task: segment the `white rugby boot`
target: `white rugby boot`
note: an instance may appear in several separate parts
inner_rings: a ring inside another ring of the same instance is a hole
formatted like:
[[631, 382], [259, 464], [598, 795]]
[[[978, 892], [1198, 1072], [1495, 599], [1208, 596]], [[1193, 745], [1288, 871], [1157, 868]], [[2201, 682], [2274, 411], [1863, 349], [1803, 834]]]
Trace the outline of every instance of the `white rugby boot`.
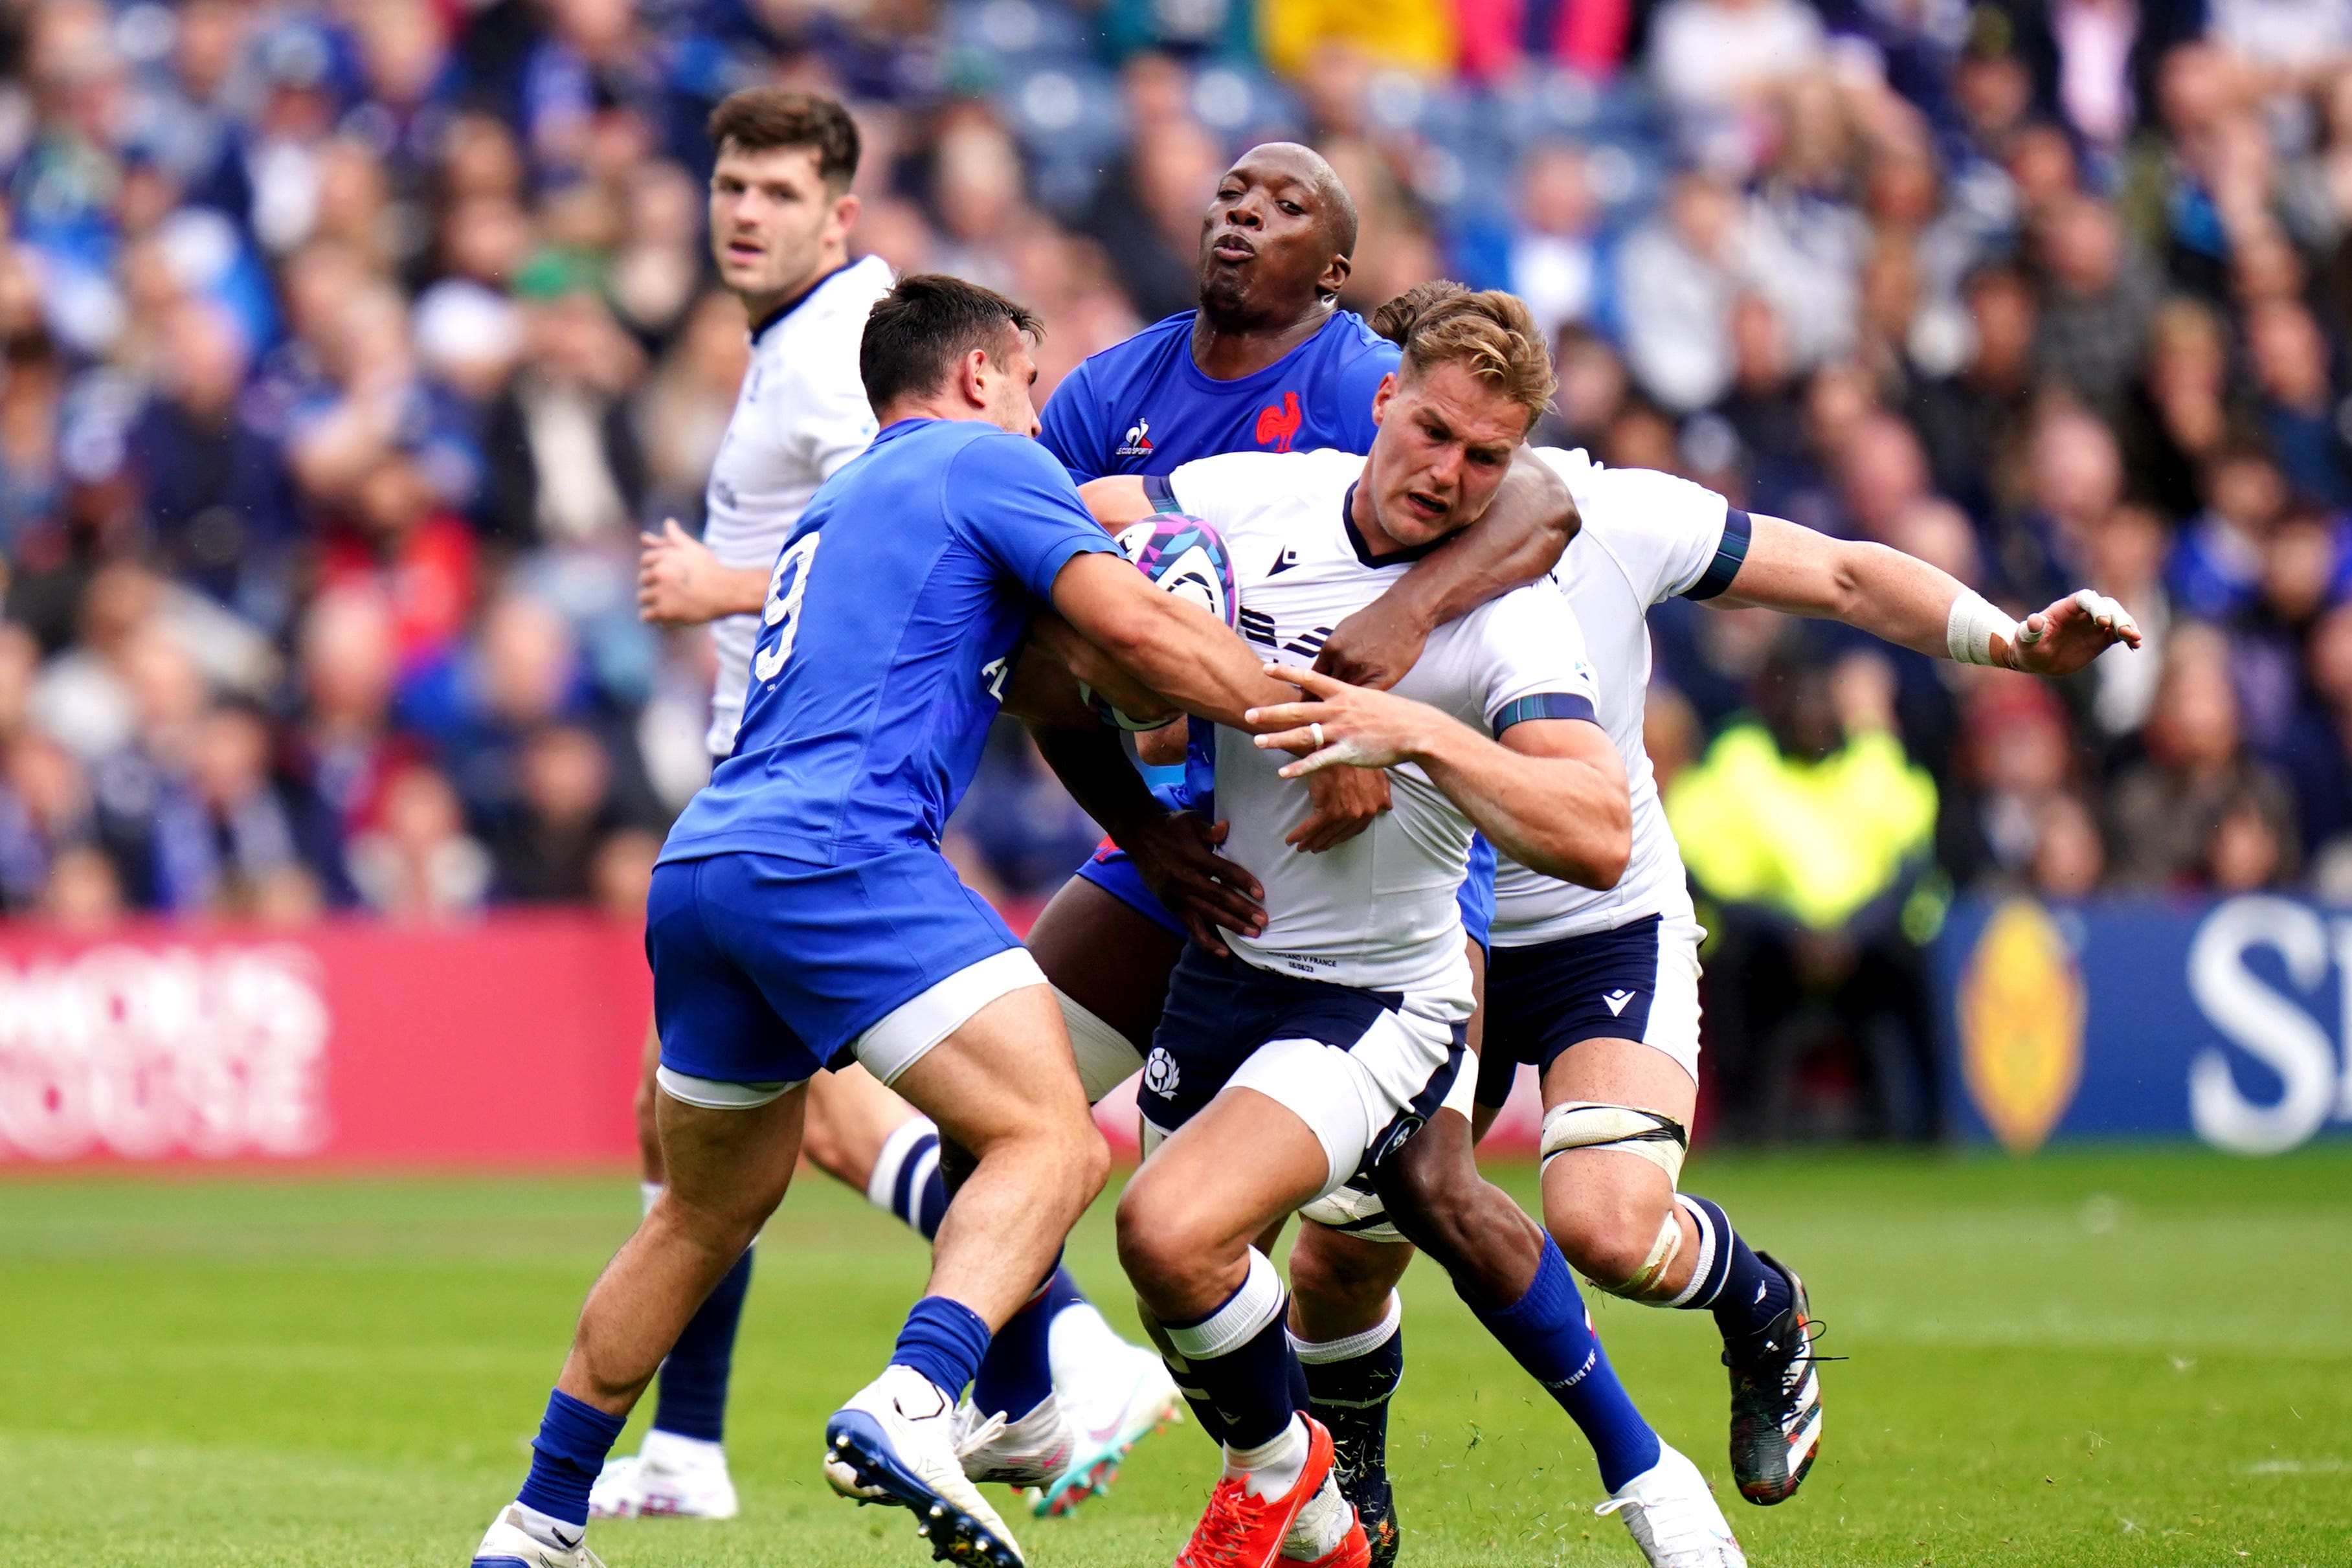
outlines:
[[584, 1544], [584, 1528], [568, 1547], [546, 1543], [522, 1527], [520, 1504], [509, 1504], [492, 1523], [471, 1560], [471, 1568], [605, 1568], [600, 1558]]
[[967, 1478], [976, 1482], [1003, 1483], [1021, 1489], [1052, 1485], [1069, 1469], [1078, 1436], [1058, 1397], [1050, 1394], [1038, 1405], [1016, 1421], [1006, 1421], [1002, 1415], [982, 1415], [968, 1396], [958, 1409], [958, 1450]]
[[1076, 1440], [1068, 1464], [1058, 1476], [1030, 1489], [1026, 1499], [1037, 1516], [1063, 1516], [1089, 1497], [1105, 1494], [1128, 1453], [1146, 1436], [1184, 1419], [1184, 1401], [1158, 1353], [1118, 1338], [1089, 1306], [1069, 1308], [1062, 1315], [1075, 1333], [1064, 1334], [1062, 1320], [1055, 1324], [1054, 1381], [1060, 1404], [1070, 1415]]
[[929, 1543], [935, 1558], [982, 1568], [1024, 1568], [1024, 1560], [1010, 1531], [964, 1471], [961, 1447], [983, 1447], [1003, 1431], [1002, 1416], [992, 1416], [977, 1429], [964, 1430], [955, 1403], [933, 1383], [910, 1368], [894, 1364], [833, 1415], [827, 1424], [824, 1470], [829, 1484], [839, 1493], [861, 1503], [883, 1502], [906, 1508], [917, 1516], [917, 1532]]
[[655, 1429], [648, 1432], [638, 1454], [608, 1459], [590, 1494], [591, 1518], [665, 1517], [724, 1520], [735, 1518], [740, 1508], [721, 1445]]
[[1659, 1460], [1652, 1468], [1633, 1479], [1595, 1509], [1596, 1514], [1620, 1513], [1651, 1568], [1748, 1568], [1746, 1559], [1704, 1477], [1692, 1461], [1662, 1441]]

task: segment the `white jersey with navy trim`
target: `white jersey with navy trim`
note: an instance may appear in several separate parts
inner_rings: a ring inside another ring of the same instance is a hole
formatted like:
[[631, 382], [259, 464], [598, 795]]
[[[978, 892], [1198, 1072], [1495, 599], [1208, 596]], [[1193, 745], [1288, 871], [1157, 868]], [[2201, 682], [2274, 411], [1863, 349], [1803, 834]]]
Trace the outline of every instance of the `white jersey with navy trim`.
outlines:
[[[1358, 837], [1319, 856], [1297, 852], [1284, 840], [1312, 811], [1307, 784], [1277, 776], [1289, 753], [1257, 749], [1248, 735], [1220, 728], [1215, 742], [1215, 814], [1233, 824], [1224, 850], [1262, 881], [1269, 922], [1259, 938], [1227, 937], [1234, 954], [1257, 967], [1365, 990], [1408, 993], [1431, 999], [1450, 1016], [1467, 1018], [1472, 998], [1456, 892], [1465, 874], [1474, 826], [1416, 765], [1390, 769], [1394, 808]], [[1242, 631], [1255, 651], [1282, 663], [1309, 667], [1333, 627], [1391, 587], [1426, 550], [1371, 558], [1348, 516], [1349, 498], [1366, 464], [1362, 457], [1330, 451], [1307, 454], [1233, 454], [1181, 465], [1163, 481], [1176, 507], [1212, 524], [1224, 539], [1236, 574]], [[1396, 690], [1492, 734], [1521, 717], [1592, 718], [1598, 692], [1573, 614], [1554, 584], [1541, 582], [1504, 595], [1437, 631]]]
[[[870, 444], [877, 427], [858, 370], [858, 351], [867, 314], [894, 281], [887, 263], [871, 256], [831, 273], [754, 334], [749, 365], [708, 483], [703, 542], [727, 567], [769, 569], [817, 489]], [[754, 614], [723, 617], [711, 626], [717, 667], [708, 746], [717, 758], [730, 754], [740, 721], [761, 617]]]
[[1539, 448], [1538, 455], [1559, 473], [1578, 504], [1582, 528], [1551, 574], [1573, 608], [1580, 637], [1599, 671], [1597, 710], [1624, 763], [1632, 807], [1632, 849], [1626, 871], [1612, 889], [1597, 890], [1568, 884], [1498, 857], [1493, 947], [1516, 948], [1608, 930], [1650, 916], [1689, 920], [1694, 914], [1680, 854], [1662, 805], [1643, 735], [1652, 651], [1645, 615], [1653, 605], [1676, 595], [1706, 599], [1724, 591], [1745, 555], [1748, 519], [1716, 493], [1676, 477], [1651, 470], [1606, 468], [1580, 450]]

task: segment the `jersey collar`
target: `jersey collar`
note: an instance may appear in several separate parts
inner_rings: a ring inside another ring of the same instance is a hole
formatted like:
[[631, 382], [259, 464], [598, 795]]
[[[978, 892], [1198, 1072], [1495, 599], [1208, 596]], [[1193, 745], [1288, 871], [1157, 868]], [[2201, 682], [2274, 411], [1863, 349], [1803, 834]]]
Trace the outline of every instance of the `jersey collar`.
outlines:
[[1445, 542], [1452, 535], [1443, 535], [1421, 544], [1406, 547], [1380, 555], [1373, 555], [1353, 520], [1352, 503], [1360, 481], [1350, 483], [1342, 502], [1342, 520], [1347, 538], [1360, 563], [1369, 568], [1380, 569], [1418, 562]]
[[1192, 351], [1192, 330], [1199, 313], [1197, 310], [1181, 315], [1184, 324], [1181, 338], [1181, 367], [1190, 381], [1198, 388], [1229, 395], [1279, 381], [1295, 370], [1298, 360], [1339, 322], [1352, 312], [1335, 310], [1319, 329], [1271, 364], [1242, 377], [1227, 380], [1212, 376], [1201, 368]]
[[794, 312], [829, 281], [858, 264], [854, 259], [822, 275], [799, 294], [777, 308], [750, 329], [750, 342], [755, 348], [765, 334]]

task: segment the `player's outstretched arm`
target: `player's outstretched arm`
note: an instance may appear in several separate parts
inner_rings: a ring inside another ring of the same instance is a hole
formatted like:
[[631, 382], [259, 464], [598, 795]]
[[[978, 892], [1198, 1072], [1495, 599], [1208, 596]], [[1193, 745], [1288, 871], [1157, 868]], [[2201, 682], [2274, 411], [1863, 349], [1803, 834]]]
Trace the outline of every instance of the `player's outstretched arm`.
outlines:
[[1497, 851], [1539, 872], [1586, 887], [1611, 889], [1623, 873], [1631, 850], [1630, 797], [1622, 761], [1605, 730], [1583, 719], [1541, 719], [1511, 724], [1497, 742], [1433, 708], [1391, 693], [1349, 685], [1317, 673], [1268, 664], [1266, 674], [1300, 688], [1308, 698], [1264, 708], [1250, 714], [1258, 746], [1303, 753], [1281, 770], [1284, 777], [1301, 777], [1328, 766], [1386, 767], [1413, 762], [1484, 833]]
[[758, 568], [733, 568], [724, 565], [704, 543], [685, 532], [674, 519], [667, 519], [661, 534], [642, 533], [637, 595], [640, 618], [654, 625], [679, 626], [705, 624], [730, 615], [757, 613], [762, 610], [770, 573]]
[[[1263, 676], [1256, 659], [1234, 633], [1202, 609], [1157, 588], [1115, 552], [1075, 555], [1061, 569], [1052, 585], [1053, 608], [1079, 636], [1150, 690], [1186, 711], [1235, 728], [1250, 728], [1242, 715], [1249, 709], [1276, 700], [1284, 689]], [[1082, 657], [1072, 668], [1085, 679]]]
[[1432, 631], [1512, 589], [1536, 581], [1555, 565], [1580, 526], [1575, 501], [1555, 470], [1523, 445], [1485, 515], [1422, 560], [1376, 601], [1343, 620], [1321, 648], [1314, 668], [1354, 684], [1386, 690], [1412, 668]]
[[2115, 601], [2084, 588], [2016, 623], [1941, 569], [1881, 544], [1838, 540], [1784, 520], [1757, 514], [1751, 518], [1748, 551], [1726, 592], [1708, 603], [1729, 607], [1759, 606], [1806, 616], [1836, 620], [1924, 654], [2055, 677], [2075, 673], [2116, 642], [2137, 648], [2143, 638], [2132, 617]]

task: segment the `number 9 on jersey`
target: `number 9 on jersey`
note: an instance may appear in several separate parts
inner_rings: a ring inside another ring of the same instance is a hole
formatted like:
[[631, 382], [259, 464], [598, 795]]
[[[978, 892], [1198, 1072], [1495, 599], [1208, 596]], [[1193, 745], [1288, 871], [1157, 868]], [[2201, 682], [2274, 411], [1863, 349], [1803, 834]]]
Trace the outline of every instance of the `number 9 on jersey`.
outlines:
[[771, 577], [762, 613], [761, 644], [766, 645], [772, 633], [772, 646], [761, 646], [755, 653], [752, 667], [754, 679], [763, 683], [775, 679], [782, 671], [792, 653], [797, 631], [798, 615], [822, 535], [814, 530], [787, 546], [780, 554]]

